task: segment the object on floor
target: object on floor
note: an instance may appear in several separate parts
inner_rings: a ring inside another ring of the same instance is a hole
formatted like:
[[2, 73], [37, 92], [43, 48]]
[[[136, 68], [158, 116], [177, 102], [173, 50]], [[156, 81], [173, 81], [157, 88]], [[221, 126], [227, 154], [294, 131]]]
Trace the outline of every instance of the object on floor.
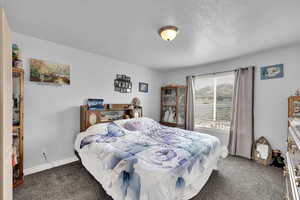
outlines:
[[256, 141], [253, 146], [253, 158], [256, 162], [264, 165], [268, 165], [271, 164], [272, 160], [272, 149], [269, 143], [266, 138], [262, 136], [257, 140]]
[[273, 166], [279, 168], [284, 168], [285, 164], [284, 162], [284, 158], [280, 155], [282, 154], [280, 150], [273, 150], [272, 153], [272, 161], [271, 166]]

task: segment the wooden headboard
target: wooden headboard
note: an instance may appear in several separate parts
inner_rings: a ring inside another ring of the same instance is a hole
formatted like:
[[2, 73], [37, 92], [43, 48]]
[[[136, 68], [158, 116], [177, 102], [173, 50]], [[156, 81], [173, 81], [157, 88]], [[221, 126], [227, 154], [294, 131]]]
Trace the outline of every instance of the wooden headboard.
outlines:
[[[134, 114], [133, 115], [133, 110], [129, 109], [130, 104], [104, 104], [104, 109], [102, 110], [88, 110], [88, 106], [84, 105], [80, 106], [80, 132], [84, 131], [89, 127], [95, 124], [100, 123], [104, 123], [111, 122], [115, 120], [129, 118], [133, 118]], [[138, 111], [139, 115], [139, 117], [143, 117], [142, 111], [142, 107], [135, 107], [134, 109]]]

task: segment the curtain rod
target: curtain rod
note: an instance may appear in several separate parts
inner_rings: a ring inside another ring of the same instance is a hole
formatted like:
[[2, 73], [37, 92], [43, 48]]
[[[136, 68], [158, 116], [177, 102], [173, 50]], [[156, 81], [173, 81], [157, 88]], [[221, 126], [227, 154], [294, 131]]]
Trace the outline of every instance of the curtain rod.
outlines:
[[211, 75], [215, 75], [221, 73], [233, 72], [237, 70], [238, 69], [232, 69], [234, 70], [229, 70], [216, 72], [206, 73], [201, 74], [191, 75], [192, 76], [200, 76]]
[[190, 76], [194, 76], [192, 77], [197, 76], [212, 75], [213, 75], [221, 73], [234, 72], [240, 69], [246, 69], [250, 67], [254, 67], [255, 69], [255, 66], [250, 66], [248, 67], [242, 67], [235, 69], [223, 71], [215, 72], [207, 73], [192, 75], [188, 75]]

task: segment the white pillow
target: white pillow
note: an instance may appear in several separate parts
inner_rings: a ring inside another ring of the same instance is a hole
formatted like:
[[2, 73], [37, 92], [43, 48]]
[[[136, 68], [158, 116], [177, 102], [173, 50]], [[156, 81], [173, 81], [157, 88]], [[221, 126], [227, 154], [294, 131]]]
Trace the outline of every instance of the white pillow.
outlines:
[[92, 126], [91, 126], [84, 132], [91, 132], [101, 134], [105, 134], [107, 131], [107, 127], [108, 123], [99, 123], [97, 124], [96, 124]]

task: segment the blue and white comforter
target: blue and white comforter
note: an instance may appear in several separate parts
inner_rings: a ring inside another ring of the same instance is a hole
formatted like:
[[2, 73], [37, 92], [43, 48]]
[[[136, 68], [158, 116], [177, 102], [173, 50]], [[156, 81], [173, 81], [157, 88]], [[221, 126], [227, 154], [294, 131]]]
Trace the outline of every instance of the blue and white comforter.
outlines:
[[75, 144], [75, 148], [79, 154], [83, 164], [86, 168], [102, 185], [106, 192], [116, 200], [182, 200], [191, 198], [199, 192], [208, 179], [213, 169], [216, 169], [218, 158], [227, 156], [227, 149], [223, 146], [217, 138], [209, 135], [180, 129], [163, 126], [151, 119], [147, 118], [137, 118], [139, 119], [122, 120], [105, 124], [99, 124], [89, 128], [86, 132], [80, 133], [77, 137]]

